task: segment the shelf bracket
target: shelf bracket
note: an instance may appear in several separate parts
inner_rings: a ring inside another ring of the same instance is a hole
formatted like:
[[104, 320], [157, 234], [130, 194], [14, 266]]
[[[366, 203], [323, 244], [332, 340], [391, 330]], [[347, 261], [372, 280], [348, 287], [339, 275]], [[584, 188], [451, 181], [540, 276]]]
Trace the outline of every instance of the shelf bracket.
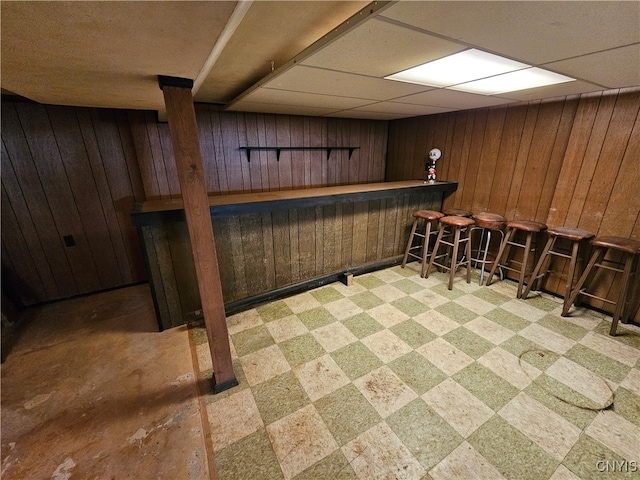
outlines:
[[352, 146], [348, 147], [307, 147], [303, 146], [297, 147], [273, 147], [247, 146], [243, 146], [238, 149], [247, 151], [247, 159], [250, 164], [251, 158], [251, 150], [276, 150], [276, 159], [279, 163], [280, 155], [283, 150], [289, 151], [296, 150], [326, 150], [326, 159], [329, 160], [332, 150], [347, 150], [349, 155], [350, 160], [354, 151], [355, 150], [361, 148]]

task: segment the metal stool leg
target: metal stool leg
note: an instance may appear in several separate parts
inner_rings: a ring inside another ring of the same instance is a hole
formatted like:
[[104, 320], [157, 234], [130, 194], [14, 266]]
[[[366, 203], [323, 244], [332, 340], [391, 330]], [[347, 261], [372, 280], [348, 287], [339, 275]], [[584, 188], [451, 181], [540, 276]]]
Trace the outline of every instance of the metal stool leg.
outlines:
[[511, 246], [510, 243], [515, 235], [516, 231], [515, 229], [509, 229], [505, 237], [502, 242], [496, 259], [485, 284], [486, 286], [490, 285], [494, 274], [502, 262], [503, 258], [507, 261]]
[[[467, 227], [466, 230], [466, 244], [465, 248], [466, 254], [466, 282], [470, 284], [471, 270], [471, 228]], [[489, 232], [489, 239], [490, 237], [490, 230]], [[485, 255], [486, 258], [486, 252]], [[484, 263], [483, 266], [484, 268]]]
[[457, 258], [459, 246], [460, 237], [460, 233], [461, 233], [459, 228], [455, 228], [454, 237], [453, 251], [451, 259], [451, 264], [448, 288], [450, 290], [452, 289], [454, 277], [457, 265]]

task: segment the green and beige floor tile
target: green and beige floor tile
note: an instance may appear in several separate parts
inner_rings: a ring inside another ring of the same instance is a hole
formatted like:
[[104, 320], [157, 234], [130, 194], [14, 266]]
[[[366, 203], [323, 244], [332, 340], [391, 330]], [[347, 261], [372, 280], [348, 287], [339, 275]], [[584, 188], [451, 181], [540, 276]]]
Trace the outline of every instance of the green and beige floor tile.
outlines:
[[640, 471], [640, 327], [620, 324], [618, 337], [608, 336], [610, 317], [584, 308], [572, 308], [570, 316], [561, 318], [562, 299], [534, 292], [525, 300], [515, 299], [516, 283], [496, 280], [490, 287], [478, 285], [478, 271], [474, 271], [469, 285], [457, 274], [452, 291], [447, 290], [448, 275], [438, 272], [421, 279], [417, 263], [409, 263], [406, 268], [395, 267], [355, 277], [352, 286], [335, 283], [256, 307], [227, 318], [234, 369], [240, 385], [215, 396], [210, 387], [212, 364], [202, 325], [190, 329], [203, 386], [210, 437], [220, 480], [243, 479], [417, 479], [434, 480], [467, 479], [546, 480], [637, 477]]

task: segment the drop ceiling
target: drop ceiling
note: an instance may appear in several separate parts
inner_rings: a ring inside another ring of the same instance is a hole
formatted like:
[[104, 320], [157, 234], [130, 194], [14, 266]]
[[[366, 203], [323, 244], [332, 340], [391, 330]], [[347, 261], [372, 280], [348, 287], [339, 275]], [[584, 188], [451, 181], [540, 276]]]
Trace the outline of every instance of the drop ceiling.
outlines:
[[[640, 1], [541, 1], [471, 1], [411, 1], [389, 2], [310, 1], [196, 2], [5, 2], [1, 2], [2, 40], [2, 92], [16, 94], [41, 103], [102, 107], [163, 110], [162, 94], [157, 85], [157, 74], [194, 79], [194, 101], [222, 104], [227, 110], [386, 120], [619, 88], [640, 86]], [[492, 96], [480, 95], [388, 80], [383, 78], [404, 69], [471, 48], [475, 48], [575, 78], [574, 82]]]

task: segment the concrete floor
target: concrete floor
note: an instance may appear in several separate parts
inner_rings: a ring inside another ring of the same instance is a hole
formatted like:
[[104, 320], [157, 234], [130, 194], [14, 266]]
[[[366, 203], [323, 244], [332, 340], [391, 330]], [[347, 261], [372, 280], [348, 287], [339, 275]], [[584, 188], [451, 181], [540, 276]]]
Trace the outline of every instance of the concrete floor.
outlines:
[[148, 284], [126, 288], [61, 302], [28, 310], [21, 321], [23, 325], [1, 369], [2, 462], [0, 475], [4, 480], [47, 478], [62, 480], [73, 478], [199, 479], [216, 478], [203, 431], [202, 413], [188, 332], [184, 326], [158, 333]]

